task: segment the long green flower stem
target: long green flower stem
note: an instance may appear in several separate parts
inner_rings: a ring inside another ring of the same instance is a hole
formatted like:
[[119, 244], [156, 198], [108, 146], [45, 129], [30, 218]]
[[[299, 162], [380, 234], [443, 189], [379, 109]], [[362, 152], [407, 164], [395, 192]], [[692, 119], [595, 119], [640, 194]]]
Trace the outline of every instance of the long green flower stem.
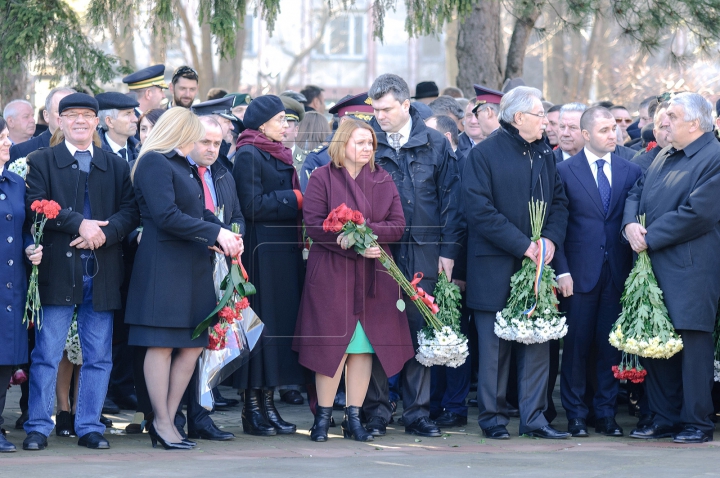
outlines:
[[[380, 248], [381, 254], [380, 261], [392, 277], [396, 280], [408, 297], [414, 297], [417, 293], [410, 282], [401, 272], [391, 256], [386, 253], [384, 249], [380, 246], [376, 240], [373, 240], [371, 246]], [[437, 318], [426, 304], [419, 298], [413, 301], [420, 311], [426, 321], [433, 329], [440, 330], [443, 324]]]

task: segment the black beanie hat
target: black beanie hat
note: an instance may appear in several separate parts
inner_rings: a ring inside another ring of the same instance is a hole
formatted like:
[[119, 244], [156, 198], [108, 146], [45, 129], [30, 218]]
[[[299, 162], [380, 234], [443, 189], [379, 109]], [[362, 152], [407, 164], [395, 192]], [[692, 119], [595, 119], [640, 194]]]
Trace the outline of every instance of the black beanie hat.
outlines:
[[256, 130], [262, 125], [279, 113], [285, 112], [285, 106], [279, 97], [274, 95], [265, 95], [253, 99], [246, 109], [243, 119], [244, 126], [249, 129]]

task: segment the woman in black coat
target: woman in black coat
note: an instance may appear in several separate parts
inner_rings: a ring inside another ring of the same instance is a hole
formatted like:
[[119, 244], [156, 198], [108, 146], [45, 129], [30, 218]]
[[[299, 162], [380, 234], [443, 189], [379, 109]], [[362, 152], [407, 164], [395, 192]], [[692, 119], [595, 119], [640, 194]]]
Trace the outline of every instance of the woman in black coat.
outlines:
[[[22, 233], [25, 216], [25, 184], [23, 178], [7, 170], [5, 166], [10, 158], [9, 152], [11, 144], [9, 133], [5, 120], [0, 117], [0, 216], [4, 216], [7, 220], [0, 222], [0, 236], [22, 238], [24, 240], [3, 241], [0, 255], [2, 263], [8, 265], [3, 267], [0, 281], [8, 285], [0, 290], [0, 303], [4, 310], [0, 318], [0, 427], [3, 423], [2, 414], [10, 379], [16, 365], [28, 363], [28, 337], [26, 325], [22, 323], [27, 287], [27, 276], [23, 258], [27, 256], [35, 265], [39, 264], [42, 257], [42, 245], [35, 250], [31, 235]], [[14, 452], [16, 448], [0, 432], [0, 452]]]
[[233, 172], [247, 231], [245, 238], [246, 247], [243, 262], [247, 267], [250, 280], [259, 292], [250, 297], [250, 304], [265, 325], [262, 342], [253, 352], [248, 364], [239, 371], [235, 378], [235, 387], [246, 390], [243, 414], [243, 428], [245, 433], [264, 436], [295, 433], [295, 425], [283, 421], [274, 405], [274, 388], [283, 385], [300, 385], [306, 383], [304, 368], [299, 365], [297, 354], [291, 350], [299, 306], [304, 273], [299, 228], [302, 203], [298, 177], [294, 169], [291, 151], [282, 144], [283, 133], [287, 125], [284, 105], [277, 96], [267, 95], [254, 99], [245, 112], [244, 124], [247, 129], [239, 136]]
[[182, 439], [173, 423], [173, 418], [192, 375], [198, 356], [207, 342], [206, 333], [195, 340], [190, 339], [194, 329], [217, 304], [212, 277], [211, 247], [218, 243], [226, 254], [234, 256], [242, 252], [242, 242], [239, 236], [222, 227], [221, 222], [204, 205], [203, 192], [186, 157], [204, 134], [204, 128], [196, 116], [185, 108], [173, 108], [161, 117], [146, 140], [143, 149], [132, 170], [134, 188], [143, 223], [143, 236], [137, 251], [128, 297], [126, 323], [130, 324], [129, 345], [148, 347], [144, 364], [144, 372], [155, 418], [149, 429], [153, 445], [158, 441], [166, 448], [191, 448], [195, 443]]

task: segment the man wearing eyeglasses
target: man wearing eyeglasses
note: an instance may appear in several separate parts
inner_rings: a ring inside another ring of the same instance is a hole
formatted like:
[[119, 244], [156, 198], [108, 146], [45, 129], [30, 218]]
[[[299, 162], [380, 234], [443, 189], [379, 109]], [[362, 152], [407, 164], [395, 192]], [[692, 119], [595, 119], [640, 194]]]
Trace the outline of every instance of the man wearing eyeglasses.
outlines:
[[190, 108], [194, 101], [198, 92], [199, 79], [197, 71], [188, 66], [181, 66], [174, 71], [169, 90], [173, 97], [172, 106], [180, 106], [186, 108]]
[[72, 93], [59, 102], [59, 127], [65, 139], [53, 147], [40, 149], [28, 156], [27, 194], [26, 203], [30, 217], [30, 205], [37, 200], [55, 200], [62, 208], [57, 218], [48, 221], [44, 230], [43, 245], [52, 252], [39, 268], [39, 291], [42, 296], [42, 329], [36, 328], [36, 343], [32, 356], [29, 409], [29, 418], [23, 427], [28, 434], [23, 444], [24, 450], [43, 450], [47, 445], [47, 437], [54, 427], [51, 404], [55, 402], [55, 383], [59, 364], [72, 318], [76, 314], [83, 354], [75, 427], [79, 439], [78, 444], [93, 449], [109, 449], [109, 443], [103, 436], [105, 426], [99, 421], [111, 371], [113, 311], [121, 308], [120, 288], [123, 276], [122, 240], [139, 225], [139, 213], [129, 176], [130, 170], [126, 161], [93, 145], [93, 137], [99, 121], [97, 115], [100, 106], [95, 98], [81, 93]]
[[624, 106], [620, 105], [616, 105], [610, 108], [611, 113], [615, 119], [617, 126], [622, 132], [622, 137], [623, 141], [627, 141], [629, 139], [629, 135], [627, 132], [628, 127], [632, 124], [633, 120], [629, 112]]
[[469, 103], [465, 109], [465, 116], [463, 122], [465, 130], [458, 137], [458, 150], [465, 158], [469, 153], [470, 149], [483, 140], [498, 128], [499, 124], [497, 114], [498, 110], [498, 106], [504, 93], [476, 84], [474, 87], [476, 94], [476, 101]]

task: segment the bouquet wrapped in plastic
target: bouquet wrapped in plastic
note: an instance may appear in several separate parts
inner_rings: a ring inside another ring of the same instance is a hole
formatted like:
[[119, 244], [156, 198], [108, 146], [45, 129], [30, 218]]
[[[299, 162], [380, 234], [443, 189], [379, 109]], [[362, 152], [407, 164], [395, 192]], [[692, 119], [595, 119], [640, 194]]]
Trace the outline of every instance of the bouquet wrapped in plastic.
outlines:
[[520, 270], [511, 277], [511, 292], [505, 308], [496, 314], [496, 320], [494, 328], [495, 334], [502, 339], [528, 344], [541, 343], [564, 337], [567, 332], [566, 318], [559, 313], [557, 308], [558, 302], [555, 292], [557, 286], [554, 269], [544, 263], [546, 255], [546, 241], [540, 237], [546, 210], [546, 203], [542, 201], [530, 201], [529, 206], [532, 236], [531, 240], [537, 243], [541, 251], [539, 263], [535, 264], [528, 256], [524, 258]]
[[443, 365], [455, 368], [463, 364], [468, 356], [468, 348], [467, 339], [461, 331], [460, 326], [461, 310], [461, 295], [459, 287], [448, 280], [443, 271], [440, 275], [434, 291], [436, 300], [439, 310], [436, 316], [441, 325], [440, 330], [429, 325], [418, 331], [418, 339], [419, 347], [415, 358], [424, 366]]
[[[196, 328], [193, 334], [193, 339], [197, 338], [207, 329], [209, 334], [209, 342], [199, 359], [198, 399], [201, 406], [211, 411], [215, 402], [211, 390], [243, 365], [260, 338], [264, 325], [249, 306], [248, 296], [256, 293], [255, 287], [248, 281], [248, 277], [239, 256], [233, 259], [229, 269], [224, 255], [216, 252], [214, 260], [213, 276], [218, 303], [216, 307]], [[237, 228], [233, 224], [233, 231], [237, 233]], [[217, 317], [217, 323], [211, 325]]]
[[[612, 327], [609, 339], [610, 344], [622, 351], [648, 358], [669, 358], [683, 349], [683, 343], [681, 337], [676, 333], [663, 300], [663, 293], [658, 284], [647, 251], [643, 251], [638, 254], [637, 260], [625, 283], [625, 287], [621, 299], [622, 311], [618, 319]], [[645, 227], [645, 215], [638, 218], [641, 225]]]

